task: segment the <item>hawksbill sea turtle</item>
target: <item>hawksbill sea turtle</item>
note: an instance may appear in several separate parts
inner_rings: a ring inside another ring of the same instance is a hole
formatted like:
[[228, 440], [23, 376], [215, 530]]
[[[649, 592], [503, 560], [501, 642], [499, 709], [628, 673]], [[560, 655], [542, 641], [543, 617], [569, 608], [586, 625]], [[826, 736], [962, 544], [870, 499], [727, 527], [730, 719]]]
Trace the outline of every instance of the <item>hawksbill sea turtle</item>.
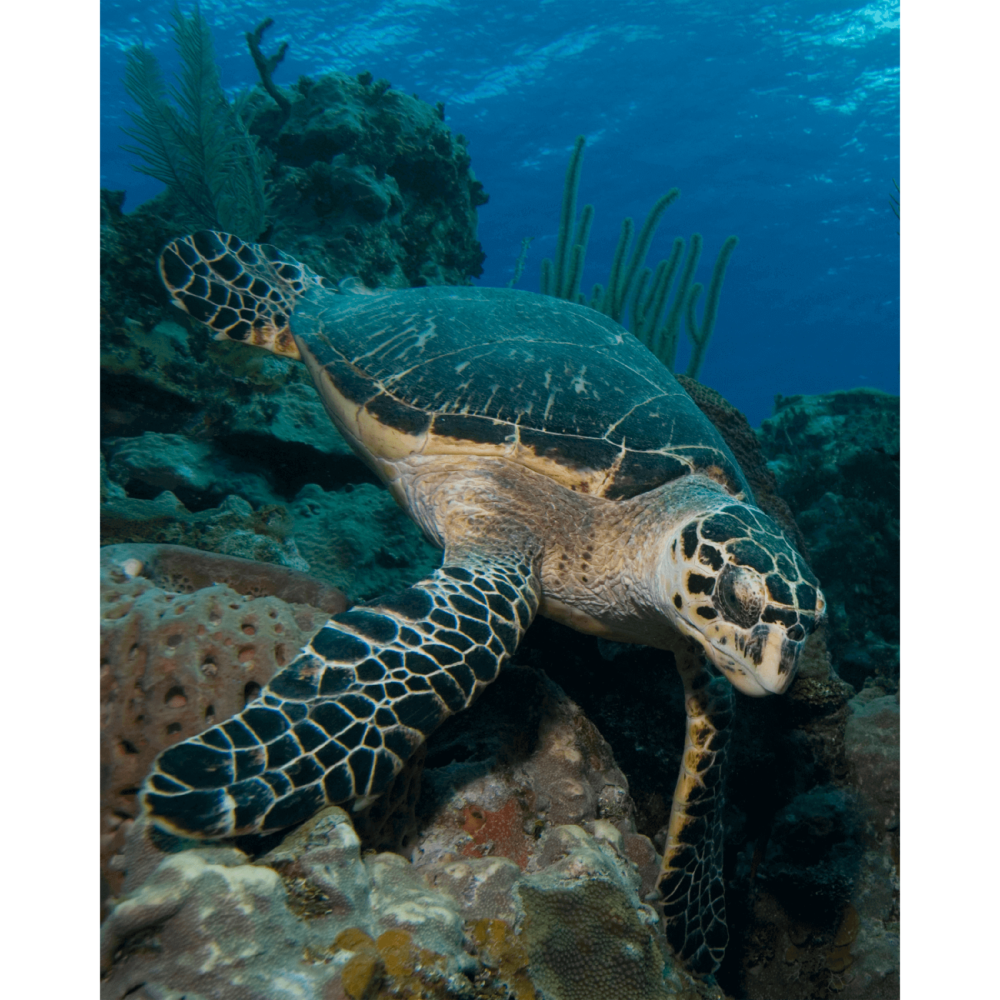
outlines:
[[304, 362], [334, 424], [443, 555], [442, 567], [413, 586], [334, 615], [239, 715], [161, 752], [139, 795], [154, 824], [177, 835], [215, 838], [279, 830], [304, 820], [329, 803], [363, 807], [383, 792], [417, 746], [446, 718], [468, 707], [496, 677], [538, 612], [584, 632], [671, 651], [684, 681], [687, 731], [659, 882], [668, 942], [693, 971], [714, 971], [727, 944], [722, 875], [721, 768], [735, 688], [751, 696], [783, 692], [793, 680], [802, 644], [824, 613], [818, 581], [779, 527], [756, 506], [742, 471], [717, 431], [660, 361], [620, 325], [589, 307], [507, 288], [433, 287], [371, 291], [352, 278], [335, 287], [273, 246], [248, 244], [231, 235], [206, 231], [172, 241], [161, 254], [160, 273], [176, 304], [224, 338], [255, 345]]

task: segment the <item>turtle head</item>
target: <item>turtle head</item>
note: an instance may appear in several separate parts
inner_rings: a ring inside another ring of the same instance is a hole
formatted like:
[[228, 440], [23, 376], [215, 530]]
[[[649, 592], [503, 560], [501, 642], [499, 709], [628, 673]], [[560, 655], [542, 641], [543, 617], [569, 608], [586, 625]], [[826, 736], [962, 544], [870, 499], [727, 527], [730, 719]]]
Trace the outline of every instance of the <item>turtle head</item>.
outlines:
[[743, 693], [754, 696], [785, 692], [794, 678], [804, 640], [822, 618], [826, 605], [815, 576], [776, 523], [756, 507], [729, 499], [707, 512], [685, 516], [667, 543], [662, 576], [674, 625], [683, 633], [698, 641], [711, 661]]

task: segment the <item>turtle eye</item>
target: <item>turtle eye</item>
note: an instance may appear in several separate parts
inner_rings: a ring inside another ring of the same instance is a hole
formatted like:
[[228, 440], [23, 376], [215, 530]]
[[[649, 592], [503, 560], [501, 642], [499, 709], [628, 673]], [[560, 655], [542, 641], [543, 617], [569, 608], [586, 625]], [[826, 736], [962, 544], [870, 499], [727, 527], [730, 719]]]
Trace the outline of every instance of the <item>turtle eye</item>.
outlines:
[[713, 603], [726, 619], [743, 628], [749, 628], [757, 623], [765, 604], [763, 584], [758, 574], [729, 563], [719, 577], [715, 592]]

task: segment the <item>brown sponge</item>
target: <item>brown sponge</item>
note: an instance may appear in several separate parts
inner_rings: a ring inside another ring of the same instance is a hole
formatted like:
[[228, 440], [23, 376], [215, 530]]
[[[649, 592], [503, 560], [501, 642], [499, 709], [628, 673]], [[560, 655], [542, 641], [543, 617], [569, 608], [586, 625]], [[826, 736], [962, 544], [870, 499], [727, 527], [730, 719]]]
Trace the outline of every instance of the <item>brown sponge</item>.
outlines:
[[321, 582], [285, 568], [173, 546], [121, 545], [101, 549], [101, 841], [102, 901], [119, 891], [122, 878], [110, 863], [136, 813], [136, 792], [159, 751], [239, 712], [334, 612], [346, 609], [344, 596]]

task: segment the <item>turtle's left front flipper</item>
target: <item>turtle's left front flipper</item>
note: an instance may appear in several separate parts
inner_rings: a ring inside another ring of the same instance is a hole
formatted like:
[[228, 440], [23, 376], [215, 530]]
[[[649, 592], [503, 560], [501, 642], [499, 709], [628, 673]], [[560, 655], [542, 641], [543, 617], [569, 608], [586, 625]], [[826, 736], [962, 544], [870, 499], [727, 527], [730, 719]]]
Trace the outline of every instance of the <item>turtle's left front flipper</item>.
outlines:
[[413, 751], [445, 718], [468, 707], [498, 674], [503, 662], [511, 656], [538, 608], [540, 587], [530, 556], [514, 546], [496, 553], [447, 551], [444, 566], [414, 586], [332, 617], [291, 664], [273, 678], [255, 701], [237, 716], [160, 753], [139, 797], [154, 823], [174, 834], [197, 837], [222, 837], [279, 830], [306, 819], [325, 805], [354, 801], [356, 809], [382, 793]]
[[687, 726], [683, 758], [673, 798], [663, 862], [657, 885], [662, 897], [666, 938], [675, 952], [693, 972], [712, 973], [720, 966], [729, 937], [726, 921], [723, 873], [723, 832], [722, 817], [725, 753], [733, 712], [734, 692], [728, 680], [710, 671], [700, 650], [688, 641], [679, 642], [673, 652], [684, 684]]
[[172, 241], [162, 250], [159, 262], [160, 275], [175, 304], [215, 332], [215, 338], [250, 344], [293, 359], [302, 357], [288, 324], [297, 303], [308, 291], [324, 285], [323, 279], [303, 264], [270, 244], [248, 244], [231, 234], [205, 230]]

